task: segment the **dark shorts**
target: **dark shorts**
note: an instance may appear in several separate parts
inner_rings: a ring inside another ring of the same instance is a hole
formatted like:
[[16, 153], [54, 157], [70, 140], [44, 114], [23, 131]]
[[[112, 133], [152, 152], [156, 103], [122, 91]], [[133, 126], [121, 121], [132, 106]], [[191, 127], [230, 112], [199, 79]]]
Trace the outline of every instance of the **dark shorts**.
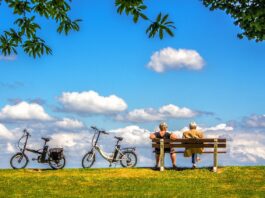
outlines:
[[[174, 148], [169, 149], [171, 148], [166, 148], [165, 150], [164, 148], [164, 153], [170, 153], [171, 154], [175, 152]], [[160, 154], [160, 149], [155, 149], [155, 153], [158, 154]]]

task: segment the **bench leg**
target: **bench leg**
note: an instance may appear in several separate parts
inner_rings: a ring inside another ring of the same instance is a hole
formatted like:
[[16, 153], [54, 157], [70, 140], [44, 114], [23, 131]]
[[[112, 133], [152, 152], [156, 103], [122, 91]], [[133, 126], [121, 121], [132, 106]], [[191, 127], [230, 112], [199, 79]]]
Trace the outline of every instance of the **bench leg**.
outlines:
[[218, 147], [217, 142], [219, 140], [215, 139], [214, 140], [214, 161], [213, 172], [217, 172], [218, 161], [217, 156], [218, 152], [217, 151]]
[[164, 171], [164, 139], [160, 139], [160, 171]]

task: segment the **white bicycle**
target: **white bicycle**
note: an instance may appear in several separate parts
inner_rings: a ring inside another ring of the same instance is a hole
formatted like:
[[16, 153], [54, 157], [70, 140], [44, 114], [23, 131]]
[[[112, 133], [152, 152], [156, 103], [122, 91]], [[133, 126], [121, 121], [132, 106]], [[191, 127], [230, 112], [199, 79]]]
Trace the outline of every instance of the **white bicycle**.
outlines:
[[114, 152], [109, 154], [105, 152], [97, 145], [99, 138], [101, 134], [106, 134], [106, 135], [110, 134], [103, 130], [100, 130], [95, 127], [91, 127], [95, 132], [92, 141], [92, 148], [89, 152], [85, 154], [82, 160], [82, 167], [85, 168], [91, 168], [96, 160], [96, 151], [106, 160], [110, 163], [109, 167], [111, 167], [113, 162], [114, 163], [120, 162], [121, 166], [124, 167], [135, 167], [137, 163], [137, 157], [135, 153], [135, 147], [120, 148], [119, 142], [123, 140], [123, 138], [121, 137], [114, 137], [118, 140], [115, 146]]

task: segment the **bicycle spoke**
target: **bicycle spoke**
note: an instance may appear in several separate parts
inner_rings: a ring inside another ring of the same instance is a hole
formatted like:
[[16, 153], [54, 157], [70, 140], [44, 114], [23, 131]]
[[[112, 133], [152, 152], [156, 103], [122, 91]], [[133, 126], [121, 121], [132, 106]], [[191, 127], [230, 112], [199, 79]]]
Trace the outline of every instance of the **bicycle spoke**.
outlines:
[[17, 169], [21, 169], [26, 167], [28, 163], [28, 158], [24, 155], [22, 153], [18, 153], [16, 154], [11, 158], [10, 163], [12, 167], [12, 168]]

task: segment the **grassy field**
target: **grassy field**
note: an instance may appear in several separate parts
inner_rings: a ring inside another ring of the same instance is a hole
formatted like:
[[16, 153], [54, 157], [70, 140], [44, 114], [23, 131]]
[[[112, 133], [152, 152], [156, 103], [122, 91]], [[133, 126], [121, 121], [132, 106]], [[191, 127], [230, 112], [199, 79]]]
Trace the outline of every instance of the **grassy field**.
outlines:
[[205, 168], [193, 170], [189, 169], [177, 170], [168, 170], [161, 172], [146, 168], [124, 169], [90, 169], [86, 170], [82, 169], [69, 169], [57, 171], [47, 170], [0, 170], [0, 197], [92, 197], [145, 197], [231, 197], [265, 197], [265, 166], [261, 167], [230, 167], [220, 168], [217, 174], [214, 173]]

